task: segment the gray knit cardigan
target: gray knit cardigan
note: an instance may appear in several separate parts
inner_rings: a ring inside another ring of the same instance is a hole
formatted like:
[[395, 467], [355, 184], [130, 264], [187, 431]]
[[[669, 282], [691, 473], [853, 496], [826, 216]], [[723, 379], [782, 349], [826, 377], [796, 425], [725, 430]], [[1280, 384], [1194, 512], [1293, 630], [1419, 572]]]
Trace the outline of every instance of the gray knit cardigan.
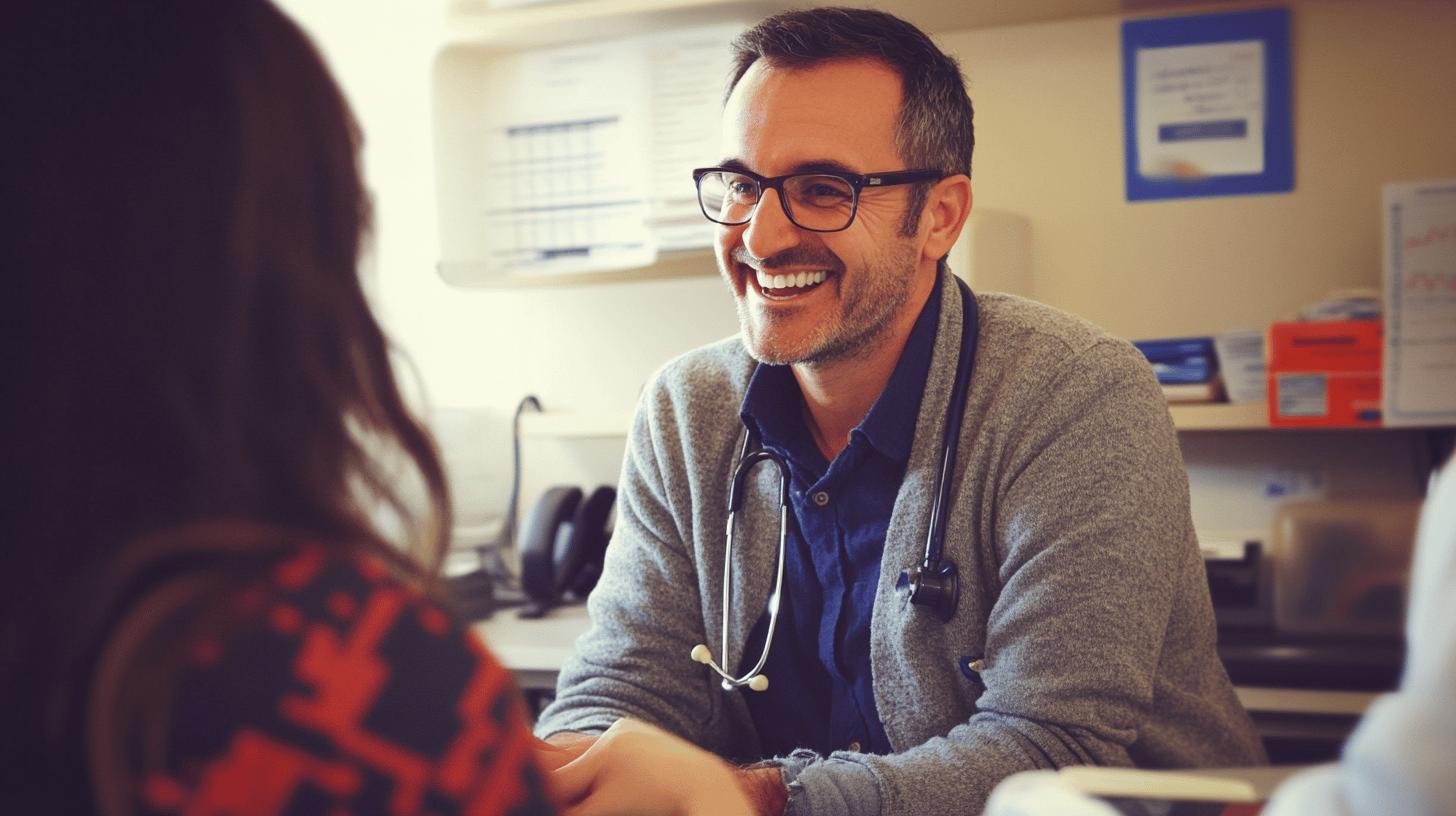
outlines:
[[[840, 750], [824, 758], [803, 750], [781, 759], [792, 816], [978, 814], [995, 783], [1019, 770], [1089, 764], [1166, 768], [1247, 765], [1263, 762], [1262, 748], [1216, 654], [1214, 618], [1189, 512], [1187, 482], [1174, 429], [1151, 369], [1133, 347], [1068, 314], [1010, 295], [979, 295], [979, 345], [961, 434], [945, 548], [962, 576], [959, 608], [947, 624], [896, 589], [901, 571], [920, 562], [964, 315], [949, 272], [943, 272], [940, 322], [908, 466], [890, 521], [872, 617], [870, 652], [877, 709], [895, 754], [879, 756]], [[647, 720], [731, 759], [757, 760], [762, 752], [741, 691], [724, 692], [710, 670], [689, 659], [694, 645], [706, 642], [718, 659], [728, 483], [741, 441], [740, 404], [755, 363], [735, 338], [687, 353], [664, 366], [644, 391], [631, 432], [620, 483], [617, 521], [602, 577], [589, 602], [591, 625], [560, 674], [557, 699], [542, 713], [536, 732], [601, 731], [623, 715]], [[778, 522], [774, 468], [759, 467], [738, 521], [729, 658], [736, 669], [744, 642], [772, 589]], [[971, 659], [985, 660], [979, 674], [965, 668]]]

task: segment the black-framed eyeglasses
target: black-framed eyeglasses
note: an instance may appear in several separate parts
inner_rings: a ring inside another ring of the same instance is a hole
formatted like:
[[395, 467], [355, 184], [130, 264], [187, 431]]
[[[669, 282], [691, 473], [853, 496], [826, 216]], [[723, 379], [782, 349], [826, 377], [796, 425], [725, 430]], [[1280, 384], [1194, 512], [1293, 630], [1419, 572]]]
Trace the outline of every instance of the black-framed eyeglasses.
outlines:
[[714, 167], [693, 170], [701, 212], [711, 221], [728, 226], [743, 225], [752, 219], [765, 189], [774, 189], [790, 222], [803, 229], [816, 232], [837, 232], [848, 228], [854, 220], [860, 193], [863, 189], [892, 186], [939, 180], [947, 174], [933, 170], [908, 170], [859, 175], [844, 173], [799, 173], [773, 177], [764, 177], [745, 170]]

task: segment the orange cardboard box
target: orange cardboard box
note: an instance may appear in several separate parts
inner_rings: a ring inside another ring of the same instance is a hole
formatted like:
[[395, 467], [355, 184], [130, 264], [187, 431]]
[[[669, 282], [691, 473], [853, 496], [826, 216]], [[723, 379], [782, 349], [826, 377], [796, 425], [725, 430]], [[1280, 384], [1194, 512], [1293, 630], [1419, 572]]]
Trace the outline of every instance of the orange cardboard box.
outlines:
[[1270, 325], [1268, 341], [1268, 415], [1271, 426], [1371, 427], [1380, 425], [1383, 339], [1383, 322], [1355, 321], [1277, 323]]

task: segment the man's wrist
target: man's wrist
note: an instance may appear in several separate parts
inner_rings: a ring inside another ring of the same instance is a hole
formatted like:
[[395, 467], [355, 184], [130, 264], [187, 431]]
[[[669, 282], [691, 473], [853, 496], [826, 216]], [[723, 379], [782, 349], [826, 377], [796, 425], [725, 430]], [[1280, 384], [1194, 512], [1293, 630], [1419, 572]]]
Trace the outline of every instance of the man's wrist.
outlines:
[[782, 772], [778, 765], [761, 765], [739, 769], [736, 775], [740, 786], [753, 807], [753, 813], [757, 816], [783, 816], [787, 805], [788, 791], [782, 779]]

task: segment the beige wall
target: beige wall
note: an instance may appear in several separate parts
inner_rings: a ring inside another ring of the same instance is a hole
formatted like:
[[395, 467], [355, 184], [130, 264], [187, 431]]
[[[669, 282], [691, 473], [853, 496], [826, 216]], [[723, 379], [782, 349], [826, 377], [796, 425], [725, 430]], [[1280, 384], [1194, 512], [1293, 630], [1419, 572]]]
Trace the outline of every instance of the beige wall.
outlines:
[[1125, 201], [1119, 17], [952, 33], [937, 39], [963, 61], [976, 109], [977, 145], [974, 165], [976, 205], [1022, 213], [1032, 221], [1032, 297], [1087, 317], [1121, 336], [1134, 338], [1208, 333], [1261, 326], [1334, 288], [1378, 285], [1380, 278], [1380, 187], [1387, 181], [1456, 176], [1456, 3], [1452, 2], [1317, 1], [1293, 4], [1292, 41], [1295, 186], [1293, 193], [1135, 203]]
[[[1295, 4], [1293, 35], [1297, 188], [1292, 194], [1128, 205], [1123, 198], [1119, 18], [1104, 18], [965, 32], [941, 38], [964, 59], [978, 111], [977, 204], [1025, 215], [1031, 223], [1035, 296], [1131, 337], [1165, 336], [1258, 326], [1328, 289], [1379, 280], [1379, 186], [1389, 180], [1456, 175], [1456, 56], [1445, 42], [1456, 29], [1456, 3], [1329, 2]], [[736, 329], [731, 301], [705, 257], [702, 277], [540, 289], [468, 291], [445, 286], [432, 270], [439, 256], [431, 161], [430, 56], [439, 41], [413, 5], [377, 0], [341, 6], [328, 0], [285, 0], [311, 20], [350, 92], [367, 134], [366, 164], [377, 199], [377, 307], [417, 370], [430, 403], [463, 409], [437, 426], [449, 456], [460, 518], [470, 521], [501, 510], [509, 483], [509, 410], [524, 392], [537, 393], [550, 410], [617, 415], [630, 412], [641, 384], [661, 361]], [[1398, 460], [1407, 443], [1383, 435], [1359, 438], [1359, 453], [1336, 455], [1350, 437], [1217, 434], [1187, 437], [1199, 528], [1262, 528], [1269, 513], [1262, 486], [1273, 480], [1329, 485], [1336, 492], [1364, 493], [1415, 469]], [[620, 460], [620, 439], [527, 440], [524, 496], [549, 483], [611, 481]], [[381, 52], [359, 27], [392, 33], [391, 48]]]

